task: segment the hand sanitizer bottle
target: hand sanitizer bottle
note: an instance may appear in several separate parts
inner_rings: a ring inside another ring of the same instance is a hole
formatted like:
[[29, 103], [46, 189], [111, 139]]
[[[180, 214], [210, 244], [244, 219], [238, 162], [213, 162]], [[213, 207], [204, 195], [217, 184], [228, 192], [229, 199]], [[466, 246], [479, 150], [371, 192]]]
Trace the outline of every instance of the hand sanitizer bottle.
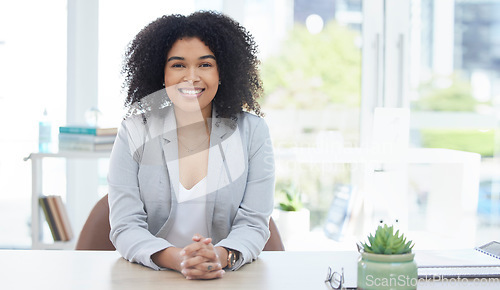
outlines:
[[49, 152], [50, 150], [50, 146], [52, 139], [52, 128], [51, 123], [48, 116], [47, 109], [44, 109], [44, 112], [42, 118], [39, 122], [39, 152]]

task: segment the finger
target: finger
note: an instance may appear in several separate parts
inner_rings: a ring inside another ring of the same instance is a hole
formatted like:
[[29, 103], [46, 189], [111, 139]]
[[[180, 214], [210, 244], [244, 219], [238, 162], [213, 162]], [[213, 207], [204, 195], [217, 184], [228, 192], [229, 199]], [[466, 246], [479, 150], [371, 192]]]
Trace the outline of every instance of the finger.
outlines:
[[193, 241], [198, 242], [204, 239], [204, 238], [203, 236], [199, 234], [195, 234], [192, 238]]
[[200, 256], [205, 258], [205, 259], [209, 261], [217, 262], [219, 261], [219, 257], [218, 256], [214, 249], [199, 249], [201, 250], [197, 251], [196, 256]]
[[193, 267], [180, 269], [182, 274], [183, 272], [183, 275], [188, 276], [197, 277], [206, 275], [206, 273], [215, 272], [222, 270], [222, 268], [221, 264], [217, 263], [209, 263], [205, 262], [197, 265]]
[[207, 245], [204, 244], [199, 242], [195, 242], [183, 248], [180, 253], [181, 256], [190, 256], [197, 251], [207, 246]]
[[201, 250], [204, 249], [214, 250], [213, 244], [211, 244], [211, 238], [207, 238], [200, 242], [195, 242], [185, 247], [180, 253], [181, 256], [192, 256], [197, 254], [195, 253]]
[[181, 264], [180, 264], [182, 268], [191, 268], [197, 265], [202, 263], [211, 262], [204, 257], [202, 256], [198, 256], [194, 257], [188, 258], [181, 262]]
[[182, 273], [186, 278], [187, 279], [212, 279], [221, 278], [224, 276], [225, 272], [224, 270], [221, 270], [209, 272], [203, 272], [194, 269], [190, 270], [189, 270]]
[[194, 267], [193, 268], [197, 269], [203, 272], [209, 272], [222, 270], [222, 267], [220, 263], [206, 262], [198, 264]]

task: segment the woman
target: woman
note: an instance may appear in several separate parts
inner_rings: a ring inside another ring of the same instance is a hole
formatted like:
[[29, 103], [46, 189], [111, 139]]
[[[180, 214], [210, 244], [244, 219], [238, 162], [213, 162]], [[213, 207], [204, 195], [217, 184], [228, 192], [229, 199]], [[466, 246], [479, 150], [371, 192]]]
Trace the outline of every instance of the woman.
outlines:
[[110, 239], [125, 259], [156, 269], [171, 269], [179, 271], [188, 279], [210, 279], [223, 277], [224, 269], [235, 270], [257, 258], [269, 237], [268, 223], [273, 205], [274, 177], [274, 159], [267, 126], [263, 120], [256, 98], [260, 96], [262, 88], [257, 69], [256, 45], [245, 29], [226, 16], [212, 12], [198, 12], [188, 16], [174, 15], [161, 17], [144, 28], [131, 43], [127, 51], [123, 70], [127, 92], [126, 105], [129, 109], [129, 116], [122, 122], [111, 156], [108, 176], [111, 232]]

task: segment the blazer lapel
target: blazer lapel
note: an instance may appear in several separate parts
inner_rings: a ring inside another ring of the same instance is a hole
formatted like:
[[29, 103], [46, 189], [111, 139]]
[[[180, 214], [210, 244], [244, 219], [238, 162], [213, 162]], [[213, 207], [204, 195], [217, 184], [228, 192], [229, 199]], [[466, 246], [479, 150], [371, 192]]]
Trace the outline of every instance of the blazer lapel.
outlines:
[[208, 167], [207, 178], [207, 207], [206, 207], [208, 234], [212, 236], [211, 227], [213, 220], [216, 201], [219, 203], [227, 202], [222, 199], [217, 200], [221, 189], [225, 190], [225, 188], [230, 182], [230, 176], [228, 176], [226, 171], [227, 167], [226, 160], [227, 156], [226, 152], [230, 151], [228, 147], [232, 142], [225, 142], [226, 139], [232, 135], [236, 128], [236, 123], [230, 119], [216, 118], [215, 107], [212, 112], [211, 127], [211, 132]]
[[171, 195], [172, 204], [175, 204], [174, 201], [178, 200], [179, 188], [179, 169], [178, 150], [177, 127], [173, 107], [170, 107], [168, 112], [166, 113], [164, 122], [162, 138], [163, 138], [162, 148], [170, 180], [170, 189], [172, 194]]

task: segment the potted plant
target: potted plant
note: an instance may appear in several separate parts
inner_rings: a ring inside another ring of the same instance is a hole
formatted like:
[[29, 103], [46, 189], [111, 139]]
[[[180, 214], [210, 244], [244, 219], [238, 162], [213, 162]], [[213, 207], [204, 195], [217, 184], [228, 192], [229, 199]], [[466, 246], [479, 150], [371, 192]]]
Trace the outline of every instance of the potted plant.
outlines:
[[302, 236], [309, 232], [310, 222], [310, 213], [303, 205], [301, 198], [301, 194], [295, 187], [291, 186], [281, 190], [282, 195], [278, 204], [278, 206], [273, 215], [285, 244], [290, 246], [290, 242], [295, 238], [293, 237]]
[[361, 254], [358, 263], [358, 274], [357, 283], [359, 289], [416, 289], [418, 280], [418, 276], [417, 267], [412, 250], [414, 246], [413, 241], [407, 241], [403, 234], [399, 235], [399, 229], [394, 234], [394, 227], [385, 225], [383, 226], [378, 226], [374, 237], [371, 233], [368, 237], [369, 243], [361, 243]]

